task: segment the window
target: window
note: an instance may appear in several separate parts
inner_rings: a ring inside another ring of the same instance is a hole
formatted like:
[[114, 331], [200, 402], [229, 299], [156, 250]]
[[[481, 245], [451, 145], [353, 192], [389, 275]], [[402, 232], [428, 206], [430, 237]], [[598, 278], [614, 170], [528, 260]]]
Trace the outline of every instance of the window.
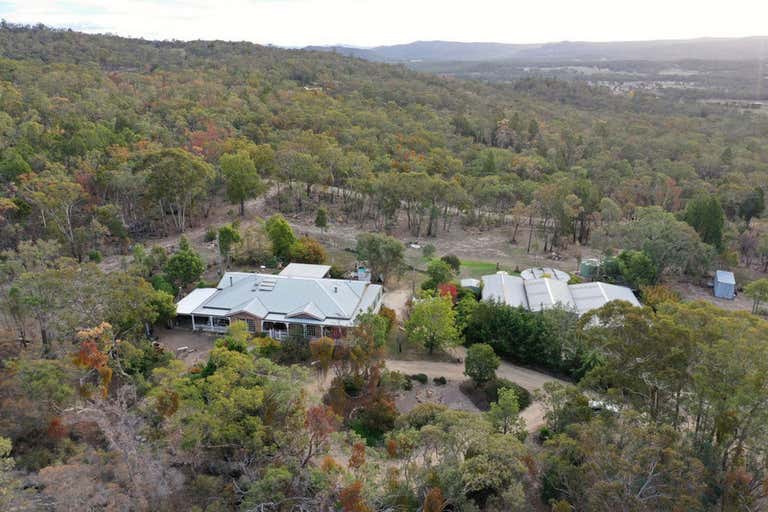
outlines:
[[288, 333], [293, 336], [304, 336], [304, 326], [301, 324], [288, 324]]
[[248, 331], [254, 333], [257, 331], [256, 321], [252, 319], [246, 319], [247, 327]]
[[314, 325], [306, 325], [305, 328], [306, 336], [309, 337], [318, 337], [319, 330], [318, 326]]

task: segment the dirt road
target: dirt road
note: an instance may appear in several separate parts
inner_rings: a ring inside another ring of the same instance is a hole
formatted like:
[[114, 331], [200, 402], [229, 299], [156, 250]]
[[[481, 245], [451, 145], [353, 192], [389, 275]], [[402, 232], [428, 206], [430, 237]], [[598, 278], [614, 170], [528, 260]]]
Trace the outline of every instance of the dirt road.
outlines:
[[[465, 365], [458, 363], [446, 362], [418, 361], [387, 359], [386, 364], [387, 368], [407, 374], [424, 373], [431, 379], [435, 377], [442, 376], [455, 383], [459, 383], [467, 378], [463, 373]], [[566, 382], [542, 373], [502, 361], [497, 371], [498, 376], [509, 380], [518, 384], [532, 392], [540, 388], [547, 382], [557, 381], [566, 384]], [[537, 430], [544, 422], [544, 410], [541, 402], [535, 401], [521, 413], [530, 432]], [[464, 359], [466, 350], [462, 347], [456, 349], [457, 357]], [[458, 385], [456, 385], [456, 392], [461, 393], [458, 389]]]

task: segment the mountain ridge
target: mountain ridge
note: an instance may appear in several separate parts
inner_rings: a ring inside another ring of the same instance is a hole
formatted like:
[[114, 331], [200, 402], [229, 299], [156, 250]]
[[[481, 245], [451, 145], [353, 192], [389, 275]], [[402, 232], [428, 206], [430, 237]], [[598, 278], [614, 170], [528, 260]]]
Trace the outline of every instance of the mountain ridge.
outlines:
[[323, 46], [306, 46], [305, 50], [328, 51], [373, 61], [394, 62], [425, 61], [475, 61], [502, 60], [539, 61], [543, 60], [562, 61], [634, 60], [669, 61], [689, 59], [702, 60], [768, 60], [768, 36], [750, 36], [735, 38], [710, 37], [640, 41], [595, 42], [583, 41], [564, 41], [544, 43], [524, 44], [486, 42], [426, 41], [416, 41], [404, 44], [386, 45], [364, 48], [343, 45]]

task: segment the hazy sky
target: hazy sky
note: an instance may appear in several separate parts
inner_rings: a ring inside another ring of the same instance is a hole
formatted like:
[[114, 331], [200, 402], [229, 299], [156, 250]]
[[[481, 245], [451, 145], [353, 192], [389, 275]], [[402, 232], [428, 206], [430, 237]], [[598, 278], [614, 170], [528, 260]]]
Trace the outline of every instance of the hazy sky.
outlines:
[[481, 0], [465, 1], [443, 0], [63, 0], [0, 0], [0, 18], [17, 23], [37, 23], [89, 32], [106, 32], [153, 39], [209, 39], [242, 40], [288, 46], [341, 43], [362, 46], [409, 42], [417, 40], [489, 41], [519, 43], [571, 40], [602, 41], [728, 36], [768, 35], [768, 0]]

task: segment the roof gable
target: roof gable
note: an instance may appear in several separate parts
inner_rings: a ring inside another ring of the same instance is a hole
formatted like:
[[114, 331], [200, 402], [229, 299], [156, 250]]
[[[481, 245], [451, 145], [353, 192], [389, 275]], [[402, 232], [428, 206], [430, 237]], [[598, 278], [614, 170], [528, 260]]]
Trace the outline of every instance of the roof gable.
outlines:
[[285, 314], [286, 318], [291, 318], [308, 317], [312, 319], [323, 321], [326, 317], [314, 303], [310, 302]]

